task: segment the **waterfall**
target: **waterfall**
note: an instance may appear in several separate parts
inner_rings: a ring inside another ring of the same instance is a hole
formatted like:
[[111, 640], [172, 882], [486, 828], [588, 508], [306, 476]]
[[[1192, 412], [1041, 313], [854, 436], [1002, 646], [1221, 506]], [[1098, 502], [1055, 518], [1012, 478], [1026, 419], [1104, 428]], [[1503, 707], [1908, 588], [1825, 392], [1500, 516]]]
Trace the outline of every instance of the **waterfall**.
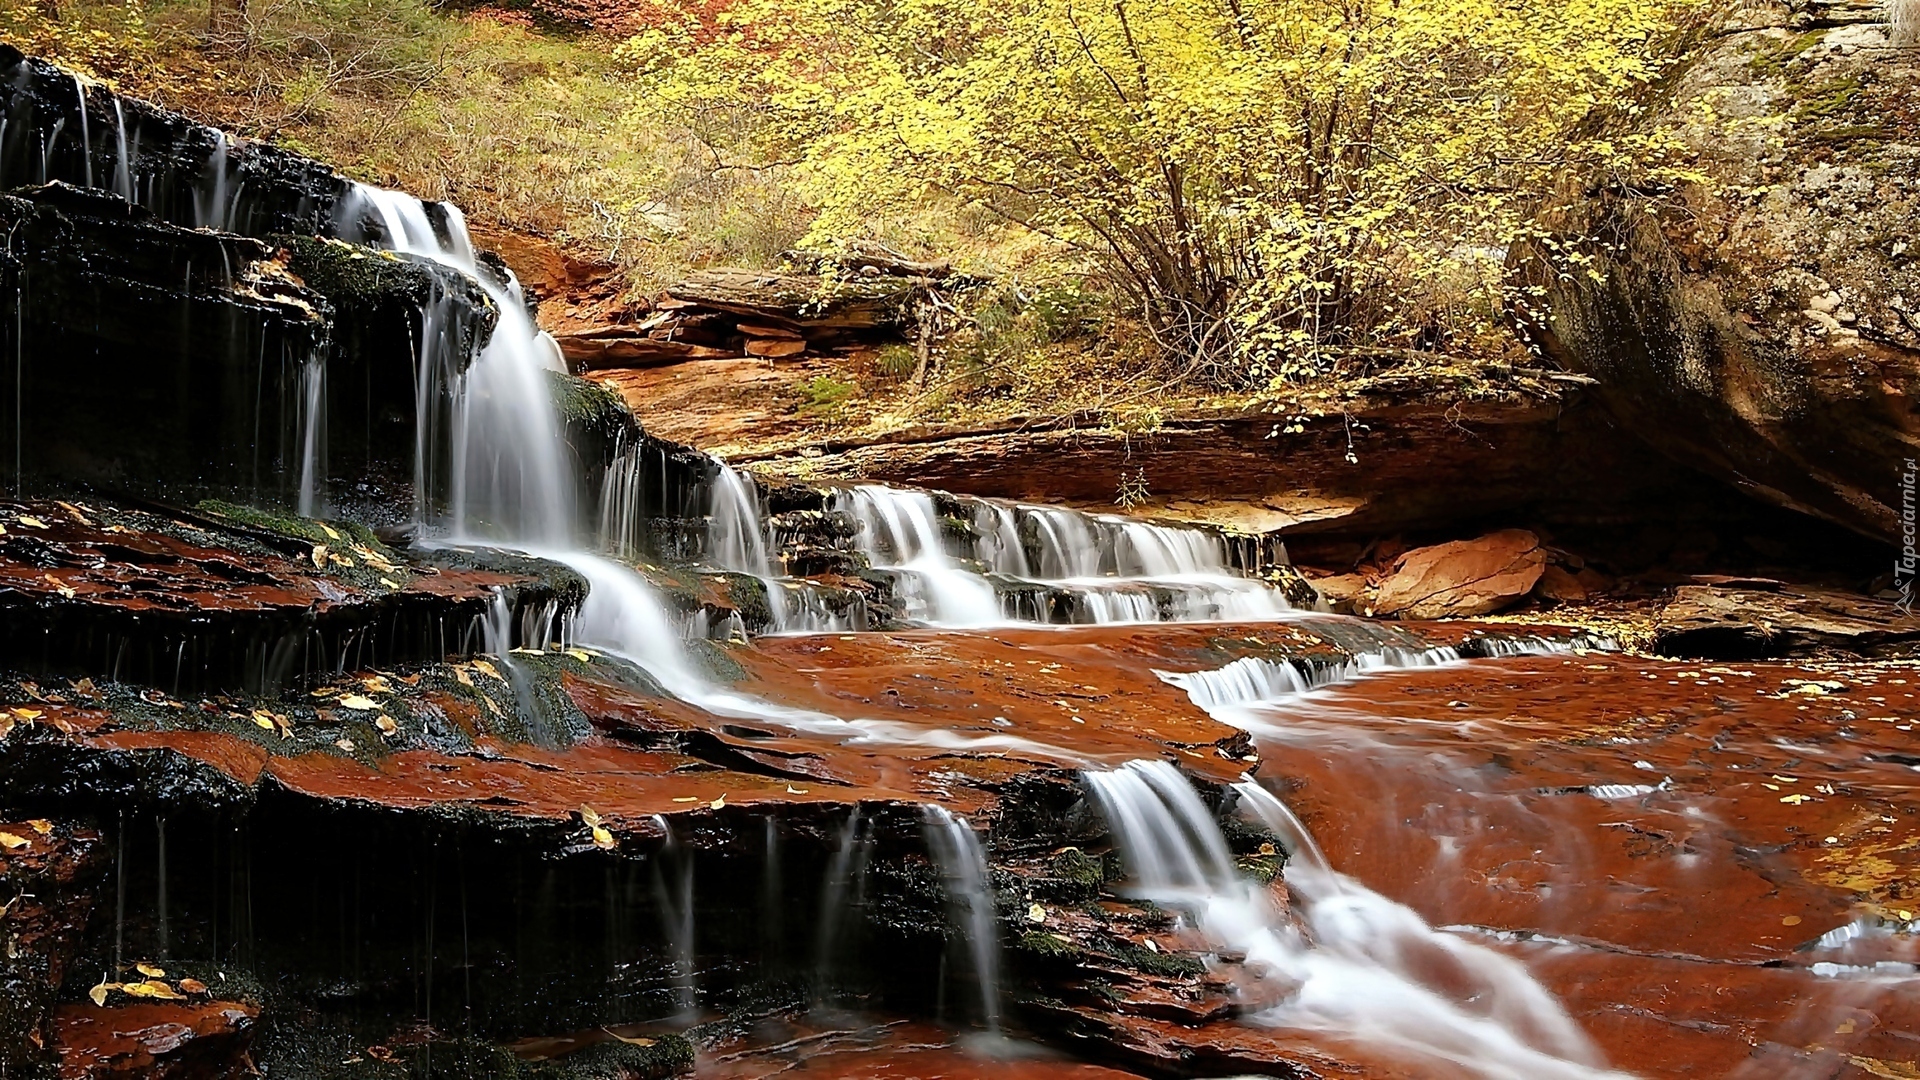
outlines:
[[114, 179], [114, 191], [131, 204], [136, 201], [127, 133], [121, 102], [116, 94], [113, 99], [115, 130], [116, 164]]
[[[763, 585], [771, 630], [776, 633], [807, 633], [838, 632], [856, 628], [848, 617], [836, 615], [809, 584], [782, 578], [772, 554], [773, 533], [761, 510], [757, 489], [751, 478], [720, 461], [717, 471], [707, 486], [708, 512], [708, 560], [721, 569], [754, 577]], [[603, 535], [607, 526], [603, 508]]]
[[[567, 546], [574, 539], [573, 476], [552, 397], [549, 373], [563, 368], [551, 337], [533, 325], [517, 280], [498, 281], [479, 266], [461, 213], [450, 204], [429, 205], [402, 193], [357, 184], [344, 201], [338, 226], [364, 242], [433, 260], [467, 274], [480, 284], [498, 310], [498, 324], [478, 357], [449, 390], [454, 406], [451, 437], [451, 531], [456, 538], [490, 538]], [[423, 380], [432, 373], [429, 364], [421, 363]]]
[[669, 822], [661, 815], [654, 818], [664, 831], [666, 840], [654, 867], [653, 888], [662, 923], [662, 930], [670, 949], [676, 1006], [682, 1017], [691, 1017], [697, 1006], [694, 887], [694, 864], [692, 853], [681, 851]]
[[1292, 901], [1292, 914], [1280, 910], [1265, 888], [1238, 873], [1214, 816], [1183, 777], [1165, 761], [1133, 761], [1118, 769], [1083, 774], [1132, 876], [1132, 887], [1139, 896], [1180, 915], [1220, 951], [1244, 955], [1246, 966], [1286, 995], [1281, 1003], [1249, 1017], [1252, 1023], [1333, 1033], [1431, 1067], [1448, 1064], [1489, 1080], [1625, 1080], [1625, 1075], [1607, 1071], [1588, 1038], [1545, 989], [1512, 958], [1431, 928], [1415, 913], [1318, 864], [1312, 856], [1290, 860], [1285, 873]]
[[78, 114], [81, 137], [85, 186], [91, 189], [94, 185], [92, 162], [92, 149], [90, 137], [86, 89], [85, 84], [81, 76], [76, 73], [72, 76], [78, 107]]
[[305, 517], [316, 517], [322, 509], [319, 505], [320, 487], [325, 477], [326, 384], [326, 356], [324, 347], [315, 345], [302, 362], [299, 432], [301, 458], [298, 493], [298, 513]]
[[1098, 624], [1275, 619], [1295, 610], [1277, 586], [1240, 575], [1231, 568], [1225, 538], [1205, 529], [1171, 527], [1069, 510], [972, 499], [952, 500], [969, 509], [967, 520], [943, 516], [930, 493], [861, 484], [838, 494], [835, 505], [858, 525], [856, 544], [871, 566], [894, 576], [896, 596], [907, 619], [943, 627], [988, 627], [1024, 623], [1076, 622]]
[[929, 847], [940, 872], [956, 922], [962, 929], [979, 986], [982, 1018], [989, 1033], [999, 1033], [1000, 1003], [998, 979], [998, 945], [995, 904], [985, 856], [977, 835], [966, 820], [935, 804], [928, 804], [923, 808]]
[[857, 863], [864, 866], [861, 808], [856, 804], [841, 828], [835, 852], [823, 877], [815, 961], [815, 998], [824, 999], [827, 995], [842, 923], [847, 916], [849, 893], [853, 891]]

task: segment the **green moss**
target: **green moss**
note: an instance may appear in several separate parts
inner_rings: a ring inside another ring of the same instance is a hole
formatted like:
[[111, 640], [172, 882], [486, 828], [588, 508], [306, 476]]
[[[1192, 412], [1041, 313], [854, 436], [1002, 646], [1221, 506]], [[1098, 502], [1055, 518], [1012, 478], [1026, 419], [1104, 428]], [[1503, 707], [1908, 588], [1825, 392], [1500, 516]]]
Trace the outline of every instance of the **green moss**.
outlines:
[[1270, 856], [1258, 855], [1237, 857], [1236, 864], [1241, 872], [1264, 884], [1272, 882], [1281, 872], [1285, 864], [1285, 856], [1275, 855]]
[[1795, 120], [1833, 117], [1849, 109], [1855, 102], [1863, 88], [1863, 79], [1859, 76], [1851, 76], [1808, 89], [1795, 104], [1791, 114]]
[[200, 513], [257, 531], [319, 544], [337, 545], [345, 541], [351, 541], [379, 552], [383, 558], [392, 559], [392, 555], [366, 526], [350, 522], [321, 522], [316, 519], [250, 507], [215, 499], [208, 499], [197, 504], [194, 509]]
[[1083, 955], [1080, 949], [1068, 941], [1049, 933], [1039, 932], [1028, 932], [1021, 935], [1015, 943], [1017, 948], [1023, 952], [1039, 958], [1058, 960], [1076, 960]]
[[1072, 902], [1088, 900], [1098, 895], [1105, 878], [1101, 864], [1077, 848], [1067, 848], [1055, 855], [1048, 869], [1048, 876], [1034, 883], [1051, 898], [1063, 902]]
[[695, 1060], [694, 1048], [687, 1039], [677, 1034], [650, 1037], [645, 1046], [623, 1041], [601, 1042], [556, 1059], [523, 1065], [520, 1075], [529, 1080], [658, 1080], [693, 1071]]
[[1758, 74], [1770, 74], [1780, 72], [1792, 61], [1819, 43], [1827, 33], [1827, 29], [1818, 29], [1792, 37], [1772, 47], [1759, 49], [1748, 62], [1749, 69]]
[[366, 302], [397, 294], [416, 302], [425, 301], [430, 286], [428, 273], [391, 253], [331, 239], [296, 236], [278, 236], [273, 241], [290, 253], [289, 268], [311, 288], [335, 302]]
[[1136, 946], [1125, 945], [1113, 950], [1113, 955], [1127, 966], [1141, 973], [1166, 977], [1184, 977], [1203, 975], [1206, 969], [1204, 962], [1191, 955], [1164, 953]]

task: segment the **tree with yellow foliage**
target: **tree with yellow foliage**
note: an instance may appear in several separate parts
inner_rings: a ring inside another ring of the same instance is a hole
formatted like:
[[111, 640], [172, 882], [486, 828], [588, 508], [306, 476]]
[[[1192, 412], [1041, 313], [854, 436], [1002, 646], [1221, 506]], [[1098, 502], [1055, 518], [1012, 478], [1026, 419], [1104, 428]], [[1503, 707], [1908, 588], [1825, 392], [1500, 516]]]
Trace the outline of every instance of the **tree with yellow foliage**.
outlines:
[[813, 240], [853, 236], [875, 211], [954, 199], [1048, 236], [1094, 260], [1170, 356], [1212, 380], [1253, 386], [1315, 366], [1342, 349], [1414, 344], [1437, 332], [1434, 295], [1497, 288], [1502, 249], [1524, 228], [1534, 200], [1563, 174], [1612, 171], [1634, 184], [1656, 181], [1664, 159], [1660, 139], [1608, 137], [1589, 119], [1601, 110], [1632, 111], [1635, 94], [1663, 73], [1665, 46], [1697, 0], [742, 0], [633, 37], [622, 55], [664, 97], [753, 134], [737, 151], [798, 162], [800, 182], [819, 208]]

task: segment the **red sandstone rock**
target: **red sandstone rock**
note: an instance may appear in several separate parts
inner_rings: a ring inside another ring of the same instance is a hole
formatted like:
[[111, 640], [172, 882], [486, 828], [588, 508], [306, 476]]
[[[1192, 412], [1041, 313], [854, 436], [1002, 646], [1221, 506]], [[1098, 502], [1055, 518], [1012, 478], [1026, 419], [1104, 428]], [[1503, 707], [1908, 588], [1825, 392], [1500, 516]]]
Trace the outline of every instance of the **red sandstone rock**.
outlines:
[[143, 1080], [225, 1080], [251, 1071], [247, 1056], [258, 1011], [254, 1006], [231, 1002], [188, 1004], [142, 1002], [110, 1008], [84, 1004], [62, 1006], [55, 1019], [61, 1080], [114, 1080], [137, 1077]]
[[1535, 534], [1522, 530], [1504, 530], [1469, 541], [1457, 541], [1409, 551], [1396, 561], [1391, 575], [1381, 584], [1373, 605], [1373, 613], [1411, 618], [1431, 618], [1473, 616], [1498, 611], [1526, 595], [1542, 577], [1547, 558]]

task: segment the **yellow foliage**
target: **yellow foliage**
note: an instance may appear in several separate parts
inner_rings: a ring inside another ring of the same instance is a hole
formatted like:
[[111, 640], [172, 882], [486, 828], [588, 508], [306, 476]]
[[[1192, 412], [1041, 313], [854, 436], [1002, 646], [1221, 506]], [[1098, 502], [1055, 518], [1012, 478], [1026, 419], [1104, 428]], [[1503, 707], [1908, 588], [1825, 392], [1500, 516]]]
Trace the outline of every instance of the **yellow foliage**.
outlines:
[[1494, 310], [1505, 246], [1524, 230], [1539, 197], [1565, 176], [1606, 170], [1637, 182], [1659, 179], [1670, 145], [1658, 135], [1629, 135], [1593, 121], [1606, 110], [1631, 111], [1640, 91], [1664, 72], [1669, 41], [1699, 0], [873, 0], [737, 0], [713, 32], [693, 24], [657, 26], [625, 42], [619, 57], [655, 93], [737, 136], [726, 149], [763, 160], [798, 161], [800, 188], [820, 209], [809, 239], [820, 243], [862, 232], [874, 215], [946, 198], [1042, 233], [1101, 267], [1166, 351], [1246, 386], [1318, 366], [1323, 350], [1416, 340], [1433, 330], [1435, 294], [1477, 293]]

